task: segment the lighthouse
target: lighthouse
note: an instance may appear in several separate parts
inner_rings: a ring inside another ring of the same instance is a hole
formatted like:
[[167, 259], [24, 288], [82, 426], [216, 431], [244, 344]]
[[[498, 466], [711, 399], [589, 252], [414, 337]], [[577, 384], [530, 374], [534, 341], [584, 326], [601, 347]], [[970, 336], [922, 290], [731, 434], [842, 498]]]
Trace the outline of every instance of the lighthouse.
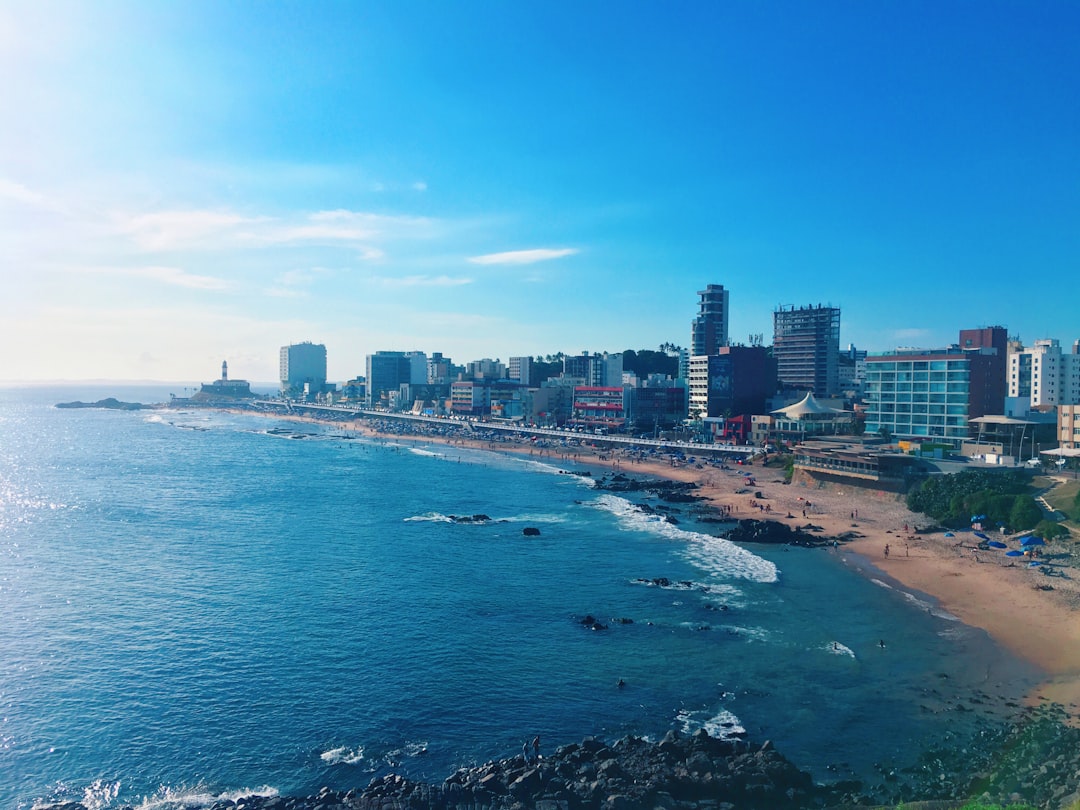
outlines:
[[227, 382], [228, 378], [227, 367], [227, 361], [223, 360], [222, 364], [221, 379], [222, 382]]

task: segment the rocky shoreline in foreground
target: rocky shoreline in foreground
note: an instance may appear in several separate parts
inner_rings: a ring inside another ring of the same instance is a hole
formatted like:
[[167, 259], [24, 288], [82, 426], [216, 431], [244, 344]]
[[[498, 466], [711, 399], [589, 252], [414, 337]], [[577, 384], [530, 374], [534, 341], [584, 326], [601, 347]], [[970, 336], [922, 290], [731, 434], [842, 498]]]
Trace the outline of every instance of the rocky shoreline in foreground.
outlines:
[[[855, 780], [820, 785], [766, 742], [757, 745], [742, 739], [718, 739], [701, 729], [689, 736], [670, 732], [658, 743], [629, 735], [610, 745], [593, 737], [557, 749], [549, 756], [525, 759], [523, 755], [460, 769], [440, 783], [421, 782], [393, 773], [374, 778], [366, 788], [340, 792], [325, 788], [315, 795], [295, 797], [253, 795], [236, 800], [219, 800], [209, 805], [210, 810], [660, 810], [792, 810], [899, 805], [914, 802], [937, 802], [936, 807], [957, 807], [971, 797], [1004, 805], [1018, 803], [1055, 810], [1080, 802], [1080, 729], [1065, 723], [1066, 715], [1056, 706], [1032, 710], [1015, 723], [983, 731], [971, 746], [925, 751], [913, 766], [897, 769], [881, 766], [881, 783], [871, 786]], [[54, 804], [47, 810], [88, 810], [80, 803]]]

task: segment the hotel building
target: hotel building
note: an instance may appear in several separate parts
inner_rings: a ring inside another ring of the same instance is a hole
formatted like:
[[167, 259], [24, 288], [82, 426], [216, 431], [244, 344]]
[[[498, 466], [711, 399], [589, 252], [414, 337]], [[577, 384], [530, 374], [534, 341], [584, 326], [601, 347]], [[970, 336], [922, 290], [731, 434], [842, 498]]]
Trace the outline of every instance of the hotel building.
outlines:
[[903, 349], [867, 357], [865, 400], [867, 433], [887, 432], [891, 438], [948, 444], [958, 451], [969, 434], [969, 420], [989, 414], [1001, 414], [1004, 406], [1005, 331], [1001, 326], [987, 329], [963, 330], [960, 334], [960, 343], [944, 349]]

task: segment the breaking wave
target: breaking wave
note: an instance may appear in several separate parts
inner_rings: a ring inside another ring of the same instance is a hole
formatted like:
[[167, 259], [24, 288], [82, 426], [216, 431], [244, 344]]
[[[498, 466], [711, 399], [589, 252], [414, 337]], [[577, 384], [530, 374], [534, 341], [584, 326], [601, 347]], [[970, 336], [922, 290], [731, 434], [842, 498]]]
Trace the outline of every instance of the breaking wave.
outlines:
[[608, 494], [597, 497], [595, 505], [616, 516], [621, 524], [627, 528], [649, 532], [668, 539], [684, 543], [685, 555], [698, 567], [717, 578], [735, 578], [764, 583], [778, 582], [778, 570], [775, 564], [725, 539], [686, 530], [667, 522], [663, 516], [643, 512], [633, 503], [623, 498]]

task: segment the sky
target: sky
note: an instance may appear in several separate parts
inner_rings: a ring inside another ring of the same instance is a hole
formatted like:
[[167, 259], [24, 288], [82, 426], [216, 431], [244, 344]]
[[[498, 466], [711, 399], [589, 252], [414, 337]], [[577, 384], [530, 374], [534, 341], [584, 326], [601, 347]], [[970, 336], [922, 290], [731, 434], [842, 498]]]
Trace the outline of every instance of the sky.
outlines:
[[317, 2], [0, 0], [0, 342], [0, 380], [213, 380], [227, 359], [231, 377], [273, 382], [281, 346], [304, 341], [326, 344], [331, 380], [363, 375], [365, 356], [378, 350], [441, 352], [456, 361], [688, 345], [699, 292], [712, 282], [730, 290], [732, 343], [772, 337], [772, 314], [779, 306], [828, 304], [841, 307], [841, 344], [873, 351], [949, 345], [963, 328], [1001, 324], [1024, 341], [1080, 338], [1075, 282], [1080, 256], [1080, 5], [1068, 2], [660, 2], [458, 1]]

